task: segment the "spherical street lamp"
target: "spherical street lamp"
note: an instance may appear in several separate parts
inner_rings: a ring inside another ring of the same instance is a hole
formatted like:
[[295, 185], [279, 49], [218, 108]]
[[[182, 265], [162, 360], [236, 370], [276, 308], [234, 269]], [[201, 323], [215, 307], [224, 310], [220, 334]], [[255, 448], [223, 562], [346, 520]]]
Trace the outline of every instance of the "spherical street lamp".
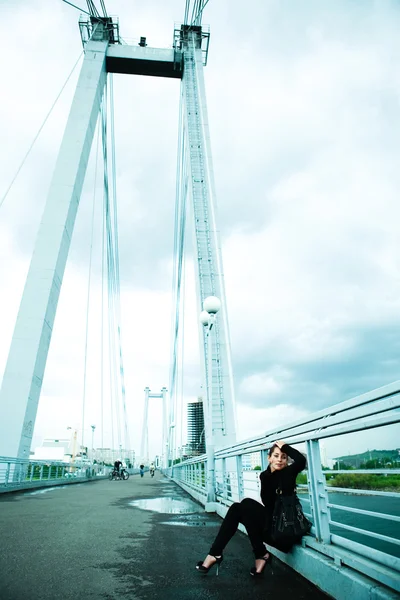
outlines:
[[204, 311], [206, 311], [210, 314], [215, 314], [220, 310], [221, 306], [221, 302], [218, 297], [214, 296], [210, 296], [205, 299], [203, 303], [203, 307]]
[[210, 313], [205, 310], [203, 310], [200, 314], [200, 321], [204, 327], [208, 326], [209, 323]]

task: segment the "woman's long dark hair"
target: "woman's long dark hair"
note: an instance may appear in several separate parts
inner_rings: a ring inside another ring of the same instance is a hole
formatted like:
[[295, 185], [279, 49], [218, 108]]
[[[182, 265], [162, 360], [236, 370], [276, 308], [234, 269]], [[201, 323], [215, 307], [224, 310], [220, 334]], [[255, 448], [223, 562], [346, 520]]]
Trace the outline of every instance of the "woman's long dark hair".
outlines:
[[277, 444], [275, 444], [269, 449], [268, 454], [268, 456], [271, 457], [275, 449], [276, 448], [280, 449], [279, 448]]

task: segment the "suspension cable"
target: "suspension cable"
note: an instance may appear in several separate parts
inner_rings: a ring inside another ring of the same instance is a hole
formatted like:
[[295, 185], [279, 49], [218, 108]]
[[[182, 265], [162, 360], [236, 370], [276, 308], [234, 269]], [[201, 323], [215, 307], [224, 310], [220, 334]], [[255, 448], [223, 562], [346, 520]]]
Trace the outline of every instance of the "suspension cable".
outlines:
[[108, 17], [105, 5], [104, 0], [100, 0], [100, 4], [103, 11], [104, 17]]
[[201, 22], [202, 14], [206, 5], [208, 4], [209, 0], [205, 0], [202, 6], [200, 8], [200, 5], [197, 13], [191, 24], [194, 25], [201, 25]]
[[115, 283], [116, 307], [117, 327], [116, 331], [117, 335], [121, 392], [122, 406], [124, 419], [125, 449], [130, 449], [130, 444], [128, 428], [128, 420], [126, 406], [126, 394], [123, 355], [122, 350], [121, 327], [120, 283], [120, 269], [118, 225], [118, 210], [116, 180], [116, 164], [115, 141], [114, 106], [113, 83], [113, 77], [111, 74], [110, 79], [110, 92], [111, 114], [111, 136], [112, 158], [112, 172], [113, 194], [114, 216], [114, 235], [115, 257]]
[[118, 228], [118, 214], [117, 191], [117, 175], [115, 151], [115, 134], [114, 111], [114, 79], [112, 73], [110, 76], [110, 92], [111, 114], [111, 153], [112, 175], [114, 207], [115, 257], [116, 291], [117, 309], [117, 328], [118, 340], [119, 360], [121, 383], [121, 388], [122, 406], [124, 413], [125, 449], [131, 450], [128, 429], [128, 416], [126, 410], [126, 400], [125, 379], [124, 364], [122, 352], [121, 327], [121, 285], [119, 267], [119, 251]]
[[95, 4], [94, 4], [93, 0], [87, 0], [88, 9], [89, 9], [91, 15], [96, 17], [100, 17], [100, 14], [97, 9]]
[[[103, 233], [104, 261], [107, 267], [107, 281], [108, 333], [108, 348], [109, 354], [108, 358], [109, 370], [110, 401], [111, 431], [111, 447], [114, 448], [114, 435], [113, 412], [113, 394], [112, 359], [112, 354], [110, 334], [110, 321], [111, 315], [110, 304], [109, 259], [110, 250], [109, 237], [109, 194], [108, 171], [107, 142], [107, 82], [104, 93], [104, 99], [101, 112], [102, 132], [103, 168], [103, 214], [104, 222]], [[103, 322], [104, 320], [104, 312], [103, 314]]]
[[92, 207], [91, 234], [90, 239], [89, 265], [88, 272], [87, 304], [86, 307], [86, 322], [85, 343], [84, 362], [83, 385], [82, 412], [82, 421], [81, 425], [82, 431], [81, 446], [84, 447], [84, 435], [85, 415], [87, 368], [87, 352], [88, 342], [89, 320], [90, 293], [91, 285], [92, 263], [94, 231], [94, 222], [96, 199], [96, 190], [98, 166], [99, 142], [100, 127], [98, 123], [97, 130], [97, 136], [96, 151], [95, 164], [94, 183]]
[[9, 185], [0, 201], [0, 208], [1, 208], [12, 187], [25, 163], [38, 138], [53, 110], [55, 106], [66, 86], [73, 73], [81, 58], [83, 53], [83, 50], [79, 56], [74, 65], [53, 103], [42, 124], [34, 137], [32, 142], [29, 147], [23, 159]]
[[200, 0], [194, 0], [192, 9], [191, 24], [191, 25], [195, 24], [195, 16], [197, 7], [200, 3]]
[[[101, 438], [102, 458], [102, 462], [104, 465], [104, 289], [105, 267], [105, 222], [104, 199], [104, 192], [103, 195], [102, 227], [101, 267], [101, 354], [100, 358], [101, 388]], [[103, 104], [106, 100], [107, 94], [105, 88], [103, 99]], [[103, 105], [101, 108], [101, 114], [103, 111]]]
[[[114, 448], [114, 430], [116, 434], [119, 448], [122, 449], [122, 441], [125, 449], [130, 449], [126, 403], [126, 395], [121, 330], [120, 283], [119, 256], [117, 199], [114, 110], [113, 81], [112, 74], [109, 78], [110, 124], [110, 132], [108, 138], [106, 110], [103, 115], [103, 148], [104, 170], [104, 224], [105, 250], [107, 269], [108, 319], [109, 366], [112, 432], [112, 444]], [[107, 143], [109, 139], [111, 146], [111, 165], [108, 164]], [[114, 429], [114, 415], [116, 427]]]
[[185, 300], [186, 278], [186, 265], [184, 249], [183, 247], [183, 277], [182, 310], [182, 323], [181, 346], [181, 351], [180, 374], [180, 414], [181, 418], [180, 427], [180, 447], [183, 448], [183, 433], [184, 411], [184, 362], [185, 340], [185, 322], [186, 318], [185, 311]]
[[116, 400], [115, 404], [117, 424], [117, 435], [119, 448], [121, 448], [121, 431], [120, 392], [117, 364], [117, 352], [119, 320], [119, 263], [118, 232], [116, 186], [114, 123], [113, 79], [112, 74], [110, 74], [110, 129], [111, 151], [111, 167], [110, 171], [112, 187], [112, 191], [110, 207], [112, 214], [110, 217], [110, 241], [111, 245], [110, 260], [110, 284], [112, 303], [112, 323], [113, 361], [115, 382]]
[[91, 16], [91, 14], [85, 10], [73, 4], [67, 0], [63, 0], [65, 3], [79, 10], [79, 11], [88, 15]]
[[180, 311], [183, 258], [185, 237], [186, 217], [187, 173], [187, 167], [185, 137], [183, 114], [183, 97], [181, 94], [179, 121], [178, 153], [176, 183], [176, 193], [174, 227], [173, 281], [172, 286], [173, 303], [172, 308], [173, 313], [171, 321], [172, 325], [171, 336], [172, 342], [171, 351], [170, 374], [170, 403], [169, 426], [169, 450], [173, 453], [175, 449], [174, 445], [177, 441], [176, 434], [176, 425], [175, 420], [177, 413], [177, 389], [178, 353], [180, 325]]
[[189, 10], [190, 0], [186, 0], [185, 8], [184, 19], [184, 23], [185, 25], [188, 24], [188, 16]]

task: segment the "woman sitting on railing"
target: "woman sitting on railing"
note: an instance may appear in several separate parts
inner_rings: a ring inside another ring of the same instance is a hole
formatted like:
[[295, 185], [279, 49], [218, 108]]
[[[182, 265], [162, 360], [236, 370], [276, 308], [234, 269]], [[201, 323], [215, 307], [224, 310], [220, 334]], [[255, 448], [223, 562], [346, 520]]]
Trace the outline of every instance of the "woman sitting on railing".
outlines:
[[[233, 503], [228, 510], [215, 539], [205, 560], [197, 563], [196, 568], [200, 573], [206, 574], [216, 564], [217, 570], [223, 559], [223, 550], [237, 530], [239, 523], [245, 526], [255, 557], [255, 565], [250, 572], [252, 576], [260, 576], [265, 566], [271, 559], [271, 554], [267, 551], [264, 541], [284, 552], [289, 552], [294, 542], [279, 545], [271, 541], [269, 534], [271, 528], [273, 512], [278, 490], [281, 490], [283, 494], [292, 494], [296, 484], [296, 476], [306, 467], [306, 459], [301, 453], [287, 444], [283, 441], [276, 441], [268, 452], [269, 467], [260, 474], [262, 504], [251, 498], [246, 498], [239, 503]], [[288, 457], [293, 458], [293, 463], [288, 467]]]

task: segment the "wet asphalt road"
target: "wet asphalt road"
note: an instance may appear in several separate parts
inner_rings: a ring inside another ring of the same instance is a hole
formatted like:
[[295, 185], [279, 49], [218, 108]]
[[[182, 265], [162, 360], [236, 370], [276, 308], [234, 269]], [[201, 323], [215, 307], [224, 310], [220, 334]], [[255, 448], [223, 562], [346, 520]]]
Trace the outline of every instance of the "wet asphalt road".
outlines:
[[[208, 514], [182, 490], [157, 472], [153, 480], [147, 473], [142, 480], [137, 474], [126, 481], [96, 481], [33, 493], [29, 491], [0, 495], [0, 600], [237, 600], [276, 598], [280, 600], [322, 600], [328, 597], [277, 560], [273, 565], [273, 573], [268, 565], [262, 580], [256, 580], [248, 574], [253, 563], [248, 537], [238, 531], [227, 547], [218, 578], [214, 567], [206, 576], [200, 575], [194, 568], [197, 561], [204, 558], [221, 522], [218, 516]], [[168, 514], [131, 506], [129, 502], [156, 498], [169, 511], [172, 500], [185, 502], [177, 508], [199, 511], [186, 514]]]

